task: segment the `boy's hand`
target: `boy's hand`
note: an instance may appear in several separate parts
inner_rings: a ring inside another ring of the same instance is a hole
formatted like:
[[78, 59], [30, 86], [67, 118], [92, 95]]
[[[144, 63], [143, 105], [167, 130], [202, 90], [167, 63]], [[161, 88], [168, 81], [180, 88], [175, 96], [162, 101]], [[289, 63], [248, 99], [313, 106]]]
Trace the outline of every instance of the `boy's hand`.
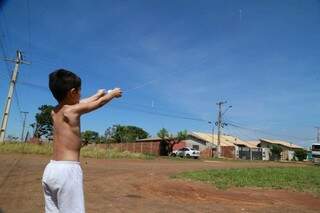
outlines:
[[112, 90], [109, 90], [108, 93], [110, 93], [113, 97], [118, 98], [120, 98], [122, 95], [122, 90], [120, 88], [116, 88]]
[[122, 95], [122, 91], [120, 88], [116, 88], [107, 92], [104, 90], [98, 90], [97, 94], [90, 98], [89, 99], [91, 100], [83, 101], [82, 101], [78, 104], [73, 105], [72, 110], [76, 115], [81, 115], [92, 111], [101, 107], [110, 101], [114, 98], [120, 98]]
[[99, 89], [97, 93], [99, 94], [97, 95], [103, 95], [107, 93], [108, 92], [104, 89]]

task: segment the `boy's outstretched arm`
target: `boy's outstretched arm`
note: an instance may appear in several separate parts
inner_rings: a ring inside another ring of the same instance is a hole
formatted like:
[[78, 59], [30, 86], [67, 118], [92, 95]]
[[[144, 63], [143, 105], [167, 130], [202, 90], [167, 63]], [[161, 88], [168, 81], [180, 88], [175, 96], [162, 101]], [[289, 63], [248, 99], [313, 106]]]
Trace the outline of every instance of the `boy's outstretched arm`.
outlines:
[[122, 96], [122, 92], [120, 88], [116, 88], [107, 93], [107, 92], [104, 91], [102, 95], [95, 100], [88, 102], [82, 102], [73, 106], [72, 109], [73, 112], [80, 115], [83, 114], [90, 112], [97, 109], [101, 107], [110, 101], [114, 98], [118, 98]]
[[80, 103], [86, 103], [90, 102], [95, 101], [101, 97], [106, 93], [106, 90], [102, 89], [101, 89], [97, 91], [97, 93], [87, 98], [85, 98], [81, 100], [80, 99]]

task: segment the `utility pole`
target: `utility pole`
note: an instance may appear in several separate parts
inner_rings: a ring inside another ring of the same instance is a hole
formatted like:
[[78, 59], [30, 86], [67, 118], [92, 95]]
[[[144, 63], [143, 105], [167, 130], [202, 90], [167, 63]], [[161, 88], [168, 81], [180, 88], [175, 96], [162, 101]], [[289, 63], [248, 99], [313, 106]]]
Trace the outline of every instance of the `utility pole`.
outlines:
[[16, 59], [9, 59], [5, 58], [4, 60], [12, 62], [16, 63], [15, 64], [15, 65], [11, 78], [9, 86], [9, 89], [5, 106], [3, 114], [2, 119], [0, 130], [0, 143], [3, 142], [4, 142], [7, 125], [9, 117], [10, 110], [13, 96], [14, 90], [18, 75], [19, 72], [19, 68], [20, 64], [30, 64], [30, 63], [23, 60], [23, 57], [22, 52], [18, 50], [16, 53]]
[[221, 101], [217, 103], [217, 104], [219, 108], [218, 115], [218, 119], [216, 124], [218, 128], [218, 141], [217, 146], [218, 158], [222, 157], [221, 156], [221, 135], [222, 119], [222, 105], [226, 103], [226, 101]]
[[[212, 148], [214, 145], [214, 124], [215, 126], [214, 122], [210, 121], [207, 122], [211, 125], [212, 125], [212, 146], [213, 144]], [[213, 148], [210, 150], [212, 150], [211, 157], [214, 157]]]
[[317, 143], [320, 143], [320, 127], [315, 127], [317, 131]]
[[222, 128], [226, 125], [228, 125], [222, 121], [223, 114], [224, 115], [227, 111], [227, 110], [231, 108], [233, 106], [229, 106], [223, 113], [222, 110], [222, 106], [228, 102], [226, 101], [221, 101], [217, 103], [219, 111], [218, 112], [218, 119], [216, 123], [216, 124], [218, 128], [218, 138], [217, 149], [219, 159], [221, 156], [221, 128]]
[[30, 112], [21, 111], [21, 115], [22, 113], [24, 115], [23, 122], [22, 130], [21, 137], [21, 142], [24, 142], [24, 135], [26, 124], [26, 120], [27, 114]]

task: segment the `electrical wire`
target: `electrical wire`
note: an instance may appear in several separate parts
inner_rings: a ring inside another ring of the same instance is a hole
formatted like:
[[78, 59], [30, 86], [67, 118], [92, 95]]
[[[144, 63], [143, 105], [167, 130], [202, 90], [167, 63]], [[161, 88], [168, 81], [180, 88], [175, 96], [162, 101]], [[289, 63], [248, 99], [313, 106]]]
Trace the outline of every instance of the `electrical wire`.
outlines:
[[28, 51], [31, 55], [31, 28], [30, 30], [31, 26], [31, 19], [30, 15], [31, 17], [30, 1], [31, 0], [27, 0], [26, 2], [27, 6], [27, 22], [28, 34], [27, 39], [28, 37]]
[[21, 85], [33, 88], [39, 90], [49, 92], [48, 87], [46, 86], [40, 85], [25, 81], [18, 80], [17, 83]]
[[[2, 39], [0, 39], [0, 45], [2, 53], [2, 54], [5, 60], [7, 58], [6, 49], [6, 48]], [[10, 70], [8, 61], [4, 60], [4, 61], [6, 68], [7, 73], [7, 77], [9, 80], [11, 76], [10, 75]]]
[[246, 138], [246, 140], [259, 140], [259, 138], [255, 133], [251, 134], [243, 133], [244, 132], [243, 129], [235, 128], [230, 128], [227, 124], [226, 128], [227, 126], [227, 130], [225, 131], [230, 132], [231, 132], [231, 135], [238, 135], [240, 139], [241, 137]]
[[306, 138], [302, 138], [290, 135], [278, 134], [277, 134], [263, 130], [258, 129], [250, 128], [235, 124], [233, 121], [230, 121], [226, 123], [229, 125], [237, 128], [238, 128], [247, 130], [255, 132], [262, 133], [262, 134], [271, 136], [276, 137], [285, 137], [297, 140], [304, 140], [302, 141], [310, 140], [308, 137], [308, 139]]
[[[2, 33], [4, 38], [9, 38], [8, 33], [9, 32], [5, 24], [5, 20], [6, 20], [5, 14], [2, 8], [0, 8], [1, 13], [3, 17], [3, 24], [1, 24], [1, 28], [0, 29]], [[16, 105], [19, 111], [18, 113], [20, 116], [22, 123], [22, 115], [20, 114], [21, 108], [21, 107], [17, 90], [17, 88], [14, 88], [14, 102]], [[1, 49], [4, 59], [7, 59], [7, 48], [5, 43], [5, 39], [0, 39], [0, 45]], [[4, 64], [5, 63], [8, 76], [9, 81], [11, 78], [11, 72], [9, 66], [9, 64], [7, 60], [4, 60]]]

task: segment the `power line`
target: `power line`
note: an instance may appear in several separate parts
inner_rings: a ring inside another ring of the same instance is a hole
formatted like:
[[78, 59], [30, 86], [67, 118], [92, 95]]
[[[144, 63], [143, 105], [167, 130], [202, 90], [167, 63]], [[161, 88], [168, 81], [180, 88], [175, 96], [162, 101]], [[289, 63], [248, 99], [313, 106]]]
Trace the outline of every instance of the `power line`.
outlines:
[[[9, 39], [10, 39], [9, 35], [9, 31], [7, 25], [6, 26], [7, 20], [6, 14], [5, 12], [3, 8], [4, 7], [0, 7], [0, 14], [2, 15], [2, 19], [1, 19], [3, 24], [0, 25], [4, 27], [3, 28], [5, 32], [3, 33], [5, 38], [8, 40], [7, 42], [9, 43]], [[5, 36], [6, 35], [8, 36]]]
[[[4, 41], [3, 43], [2, 39], [0, 39], [0, 45], [3, 57], [6, 58], [7, 58], [6, 49], [4, 45]], [[4, 62], [6, 66], [7, 76], [9, 80], [10, 78], [10, 70], [8, 61], [4, 61]]]
[[243, 129], [255, 132], [259, 132], [265, 135], [267, 135], [279, 137], [286, 137], [298, 140], [308, 141], [311, 139], [296, 137], [296, 136], [280, 134], [277, 134], [262, 130], [258, 129], [250, 128], [235, 124], [234, 122], [230, 121], [228, 122], [227, 123], [227, 124], [234, 127]]
[[[2, 33], [3, 37], [3, 40], [0, 36], [0, 45], [3, 57], [7, 58], [7, 49], [5, 40], [10, 37], [7, 35], [9, 34], [5, 23], [6, 21], [6, 17], [4, 11], [2, 7], [0, 7], [0, 10], [3, 17], [0, 22], [1, 25], [0, 29]], [[10, 74], [10, 72], [11, 74], [8, 61], [5, 61], [6, 66], [7, 70], [8, 78], [9, 80], [11, 76]]]
[[231, 134], [236, 135], [240, 136], [238, 137], [240, 138], [245, 137], [247, 141], [248, 140], [258, 140], [259, 138], [255, 133], [249, 134], [251, 133], [247, 134], [247, 133], [248, 132], [244, 133], [245, 130], [238, 128], [233, 128], [231, 129], [228, 125], [226, 126], [227, 128], [226, 132], [231, 132]]
[[[18, 92], [16, 88], [14, 88], [15, 103], [19, 111], [19, 112], [23, 111], [21, 109], [21, 105], [20, 104]], [[23, 118], [22, 115], [20, 114], [22, 113], [19, 113], [21, 120], [22, 122]]]
[[31, 29], [30, 31], [31, 25], [31, 17], [30, 19], [31, 13], [30, 4], [30, 0], [28, 0], [26, 1], [27, 7], [27, 20], [28, 36], [28, 50], [30, 53], [31, 55]]
[[40, 85], [25, 81], [18, 80], [17, 84], [18, 82], [18, 84], [33, 88], [35, 89], [44, 91], [49, 92], [48, 87], [46, 86]]
[[[4, 63], [5, 63], [8, 76], [9, 80], [11, 77], [11, 72], [9, 67], [9, 63], [7, 59], [7, 48], [5, 44], [5, 39], [0, 39], [0, 44], [3, 56], [5, 60], [4, 59]], [[1, 29], [3, 36], [3, 38], [9, 38], [8, 33], [9, 35], [8, 30], [5, 24], [6, 19], [4, 11], [1, 7], [0, 10], [2, 14], [3, 18], [3, 23]], [[19, 111], [19, 112], [21, 111], [21, 107], [18, 94], [17, 88], [14, 88], [15, 103]], [[18, 113], [20, 116], [21, 120], [23, 119], [21, 115], [22, 114]]]

